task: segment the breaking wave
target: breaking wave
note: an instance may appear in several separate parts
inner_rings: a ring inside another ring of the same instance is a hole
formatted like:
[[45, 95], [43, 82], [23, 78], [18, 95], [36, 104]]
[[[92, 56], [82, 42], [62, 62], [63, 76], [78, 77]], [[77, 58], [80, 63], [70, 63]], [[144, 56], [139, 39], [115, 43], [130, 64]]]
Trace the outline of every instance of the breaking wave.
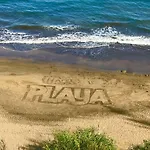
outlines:
[[[51, 37], [40, 37], [40, 34], [35, 34], [30, 35], [25, 33], [19, 32], [13, 32], [9, 30], [1, 30], [0, 33], [1, 33], [0, 38], [0, 44], [9, 44], [13, 43], [17, 44], [43, 44], [60, 43], [70, 43], [69, 45], [70, 47], [73, 42], [72, 47], [77, 48], [81, 47], [88, 48], [103, 46], [105, 45], [117, 43], [124, 44], [141, 45], [146, 46], [144, 45], [150, 46], [150, 37], [141, 36], [127, 35], [124, 34], [111, 27], [105, 27], [105, 28], [94, 30], [89, 33], [81, 32], [75, 32], [59, 34], [55, 36]], [[53, 26], [59, 30], [62, 30], [68, 27], [57, 27]], [[64, 44], [64, 46], [66, 45], [68, 44]]]
[[63, 25], [65, 26], [61, 25], [55, 25], [45, 26], [31, 25], [14, 25], [16, 26], [12, 26], [11, 29], [18, 30], [25, 30], [23, 31], [28, 30], [34, 30], [32, 31], [37, 30], [44, 30], [42, 29], [50, 30], [61, 31], [65, 31], [68, 30], [66, 31], [72, 30], [77, 28], [79, 26], [69, 25]]

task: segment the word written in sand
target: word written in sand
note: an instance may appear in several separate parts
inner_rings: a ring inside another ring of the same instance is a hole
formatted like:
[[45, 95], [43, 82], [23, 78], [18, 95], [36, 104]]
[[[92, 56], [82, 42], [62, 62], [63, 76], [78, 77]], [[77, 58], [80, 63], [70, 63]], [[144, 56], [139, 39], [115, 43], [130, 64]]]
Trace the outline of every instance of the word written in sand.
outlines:
[[60, 77], [54, 76], [56, 77], [52, 76], [45, 76], [42, 78], [42, 82], [45, 84], [59, 84], [63, 85], [76, 84], [80, 83], [79, 79], [74, 79], [70, 77], [66, 78]]
[[82, 88], [74, 87], [65, 87], [46, 85], [37, 85], [39, 86], [33, 85], [29, 85], [28, 84], [26, 93], [24, 95], [22, 100], [25, 100], [33, 102], [48, 103], [57, 104], [61, 103], [65, 103], [75, 105], [95, 104], [99, 104], [97, 103], [104, 104], [109, 104], [111, 103], [108, 96], [106, 91], [103, 89]]

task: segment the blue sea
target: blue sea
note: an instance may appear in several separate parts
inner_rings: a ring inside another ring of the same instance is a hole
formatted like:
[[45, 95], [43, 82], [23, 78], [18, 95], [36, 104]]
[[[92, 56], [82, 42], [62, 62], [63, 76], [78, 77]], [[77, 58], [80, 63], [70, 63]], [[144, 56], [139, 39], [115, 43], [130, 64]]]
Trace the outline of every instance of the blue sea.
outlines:
[[[48, 53], [54, 53], [61, 56], [66, 55], [65, 60], [72, 57], [87, 59], [91, 61], [110, 61], [114, 60], [131, 61], [143, 62], [147, 61], [149, 64], [150, 56], [150, 0], [79, 0], [0, 0], [0, 47], [11, 51], [11, 55], [18, 53], [16, 56], [27, 55], [27, 53], [36, 53], [36, 51], [47, 52], [45, 57], [43, 59], [48, 59]], [[0, 54], [0, 55], [5, 56], [4, 52]]]

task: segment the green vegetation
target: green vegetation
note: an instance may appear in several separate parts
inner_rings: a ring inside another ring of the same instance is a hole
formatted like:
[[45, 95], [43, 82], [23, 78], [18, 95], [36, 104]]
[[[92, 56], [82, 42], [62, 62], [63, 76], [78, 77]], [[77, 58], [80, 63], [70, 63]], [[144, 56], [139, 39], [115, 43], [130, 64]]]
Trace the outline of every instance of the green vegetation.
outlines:
[[[112, 139], [107, 137], [105, 134], [97, 134], [93, 128], [88, 128], [86, 129], [79, 129], [76, 131], [75, 132], [63, 131], [55, 133], [54, 134], [54, 140], [48, 141], [39, 142], [33, 141], [32, 140], [33, 144], [29, 145], [28, 145], [25, 147], [21, 147], [18, 149], [23, 150], [119, 150]], [[131, 147], [127, 149], [129, 150], [150, 150], [150, 141], [144, 140], [142, 144], [138, 145], [134, 145]], [[6, 150], [5, 144], [1, 139], [0, 144], [0, 150]]]
[[142, 144], [133, 146], [133, 147], [128, 150], [150, 150], [150, 139], [149, 141], [145, 140], [144, 140]]
[[69, 131], [65, 131], [59, 132], [54, 134], [54, 140], [52, 141], [42, 142], [42, 143], [35, 146], [36, 145], [31, 145], [27, 148], [34, 150], [117, 150], [117, 149], [112, 139], [106, 137], [106, 135], [102, 134], [97, 134], [93, 128], [88, 128], [90, 129], [80, 129], [72, 133], [68, 132]]

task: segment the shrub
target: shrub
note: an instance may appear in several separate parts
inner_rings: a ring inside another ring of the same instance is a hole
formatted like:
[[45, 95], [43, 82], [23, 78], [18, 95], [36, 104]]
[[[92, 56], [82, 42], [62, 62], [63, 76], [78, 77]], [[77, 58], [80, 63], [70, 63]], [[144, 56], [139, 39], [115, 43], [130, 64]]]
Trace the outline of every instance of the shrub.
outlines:
[[76, 131], [72, 133], [68, 132], [69, 131], [64, 131], [58, 132], [54, 134], [54, 141], [42, 142], [42, 144], [34, 146], [32, 144], [32, 148], [31, 148], [31, 144], [30, 147], [31, 149], [33, 149], [33, 147], [37, 150], [117, 150], [116, 146], [114, 144], [113, 140], [109, 138], [107, 138], [105, 134], [99, 134], [94, 132], [96, 131], [92, 128], [87, 128], [89, 129], [79, 129]]
[[150, 139], [149, 141], [145, 140], [144, 140], [142, 144], [133, 146], [128, 150], [150, 150]]

